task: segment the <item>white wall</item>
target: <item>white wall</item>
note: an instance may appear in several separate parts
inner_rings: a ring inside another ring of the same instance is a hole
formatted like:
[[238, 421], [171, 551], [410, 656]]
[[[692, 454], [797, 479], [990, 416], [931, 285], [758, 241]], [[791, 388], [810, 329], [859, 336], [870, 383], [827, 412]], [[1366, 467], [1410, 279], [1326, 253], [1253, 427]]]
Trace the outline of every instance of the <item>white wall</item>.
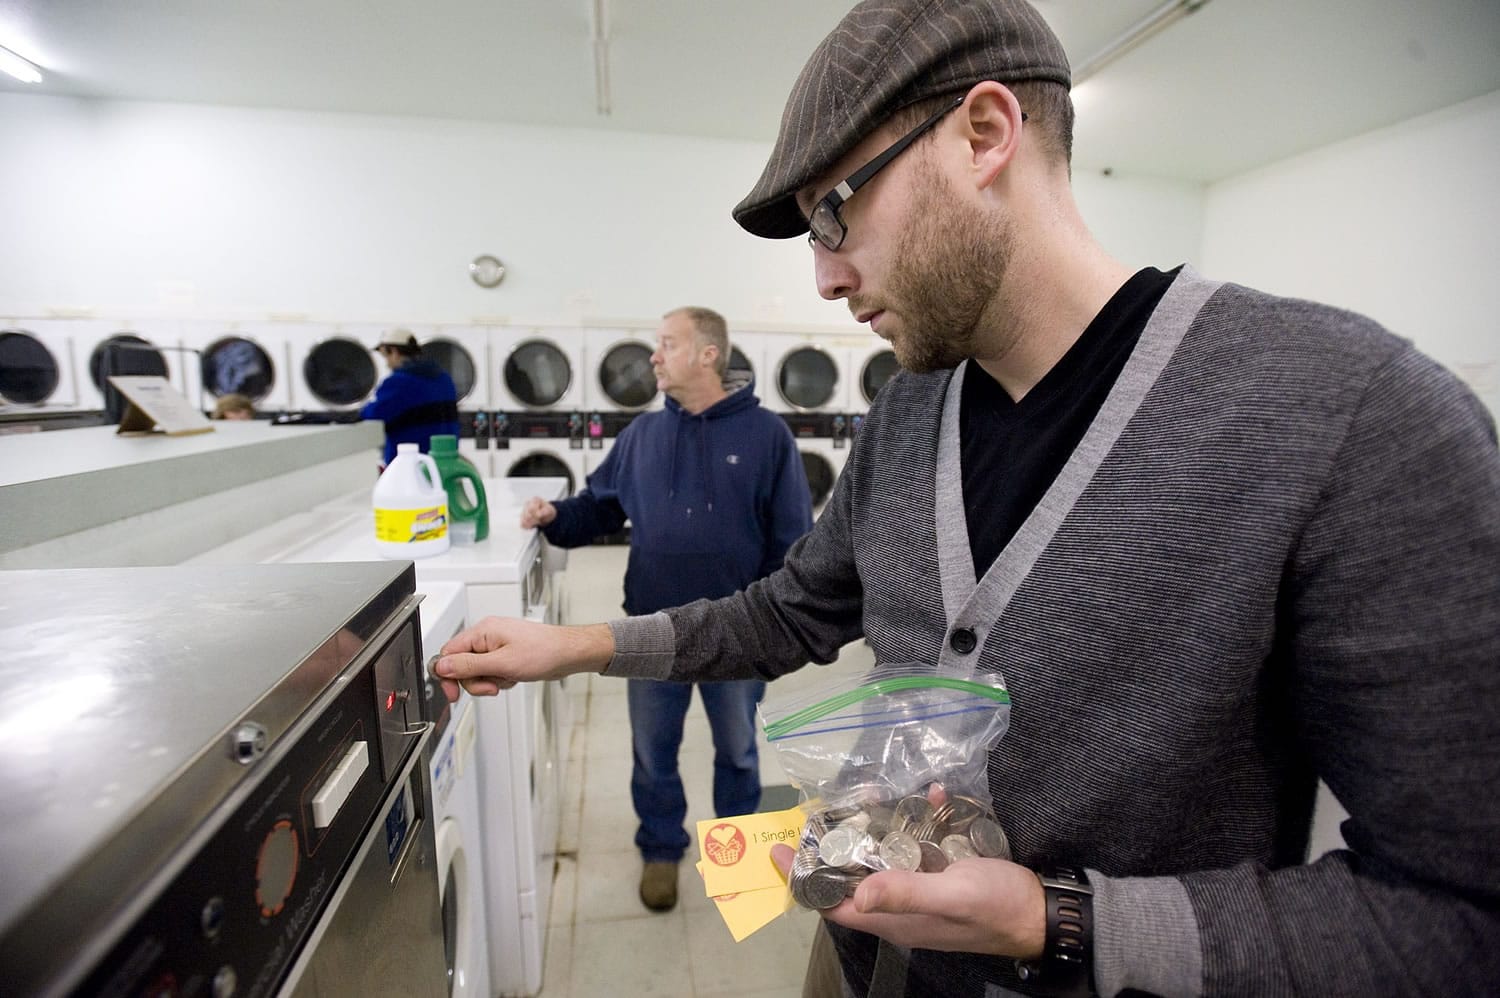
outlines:
[[1493, 297], [1500, 268], [1500, 95], [1500, 91], [1213, 185], [1207, 192], [1201, 269], [1207, 274], [1277, 293], [1323, 301], [1370, 315], [1466, 379], [1495, 413], [1500, 413], [1500, 328]]
[[[33, 316], [78, 309], [109, 317], [184, 316], [245, 320], [273, 315], [356, 321], [467, 322], [476, 319], [572, 323], [595, 317], [650, 320], [683, 301], [710, 304], [740, 322], [852, 329], [846, 308], [816, 296], [807, 249], [801, 240], [767, 241], [745, 235], [728, 214], [758, 176], [770, 144], [433, 120], [0, 95], [0, 315]], [[1127, 261], [1168, 266], [1197, 256], [1203, 192], [1193, 185], [1092, 175], [1078, 177], [1079, 199], [1104, 244]], [[505, 283], [488, 292], [469, 281], [467, 264], [480, 253], [493, 253], [510, 266]]]

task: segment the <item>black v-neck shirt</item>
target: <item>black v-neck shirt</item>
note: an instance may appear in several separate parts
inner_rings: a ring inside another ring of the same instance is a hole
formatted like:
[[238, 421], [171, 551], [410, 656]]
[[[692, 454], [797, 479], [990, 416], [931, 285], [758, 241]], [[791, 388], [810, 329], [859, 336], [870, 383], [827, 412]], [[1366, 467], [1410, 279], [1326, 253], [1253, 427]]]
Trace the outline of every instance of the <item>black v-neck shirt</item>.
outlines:
[[1149, 267], [1133, 275], [1112, 297], [1057, 364], [1018, 403], [977, 363], [969, 362], [963, 382], [960, 417], [961, 460], [966, 517], [976, 578], [982, 577], [1043, 496], [1091, 424], [1134, 349], [1149, 318], [1181, 268], [1167, 273]]

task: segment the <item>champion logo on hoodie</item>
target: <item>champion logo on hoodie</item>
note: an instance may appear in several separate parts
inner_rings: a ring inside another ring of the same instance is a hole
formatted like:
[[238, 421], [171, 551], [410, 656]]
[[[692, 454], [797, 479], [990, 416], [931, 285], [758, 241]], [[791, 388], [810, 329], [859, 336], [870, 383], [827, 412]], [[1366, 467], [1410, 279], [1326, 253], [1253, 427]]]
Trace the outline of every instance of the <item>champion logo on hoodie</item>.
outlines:
[[740, 463], [740, 456], [737, 454], [728, 454], [725, 459], [727, 464], [736, 465]]

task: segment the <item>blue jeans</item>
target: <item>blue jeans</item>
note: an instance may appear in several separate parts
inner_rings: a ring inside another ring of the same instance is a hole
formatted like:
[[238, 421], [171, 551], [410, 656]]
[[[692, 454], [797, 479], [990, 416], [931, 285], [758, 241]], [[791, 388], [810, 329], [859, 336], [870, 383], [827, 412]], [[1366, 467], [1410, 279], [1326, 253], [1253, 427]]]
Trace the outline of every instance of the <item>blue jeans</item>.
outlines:
[[691, 841], [684, 825], [688, 805], [677, 766], [685, 716], [695, 687], [700, 692], [710, 724], [715, 749], [713, 791], [715, 814], [721, 817], [752, 813], [759, 805], [761, 791], [756, 733], [756, 706], [764, 695], [766, 684], [761, 681], [738, 681], [695, 684], [628, 679], [628, 701], [632, 732], [634, 761], [631, 785], [633, 803], [640, 822], [635, 841], [646, 862], [680, 862]]

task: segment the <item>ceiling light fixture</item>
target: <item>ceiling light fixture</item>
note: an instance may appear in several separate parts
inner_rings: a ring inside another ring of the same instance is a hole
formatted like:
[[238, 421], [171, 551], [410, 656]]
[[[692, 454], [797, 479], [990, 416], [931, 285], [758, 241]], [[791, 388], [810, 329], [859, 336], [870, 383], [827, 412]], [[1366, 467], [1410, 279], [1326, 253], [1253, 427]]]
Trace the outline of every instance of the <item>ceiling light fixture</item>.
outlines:
[[1073, 83], [1075, 87], [1107, 65], [1182, 18], [1196, 11], [1207, 4], [1210, 0], [1168, 0], [1102, 48], [1073, 72]]
[[39, 83], [42, 79], [42, 75], [38, 68], [25, 59], [6, 48], [0, 47], [0, 71], [5, 73], [25, 83]]
[[608, 47], [609, 41], [608, 0], [593, 0], [592, 35], [596, 93], [596, 112], [602, 116], [609, 116], [611, 112], [611, 102]]

